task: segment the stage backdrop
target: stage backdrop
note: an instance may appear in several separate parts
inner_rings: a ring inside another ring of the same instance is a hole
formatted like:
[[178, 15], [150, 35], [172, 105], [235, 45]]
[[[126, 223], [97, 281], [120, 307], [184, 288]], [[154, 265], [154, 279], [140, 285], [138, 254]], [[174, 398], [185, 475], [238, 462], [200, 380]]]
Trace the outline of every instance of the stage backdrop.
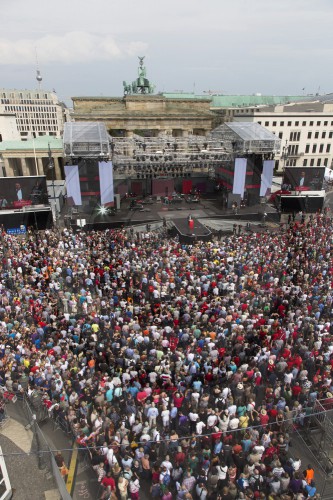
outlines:
[[172, 179], [157, 179], [152, 181], [152, 195], [159, 196], [171, 196], [174, 190], [174, 180]]
[[80, 185], [79, 172], [78, 165], [65, 165], [65, 174], [67, 193], [67, 198], [70, 203], [72, 199], [75, 206], [82, 205], [81, 190]]
[[184, 179], [182, 182], [182, 192], [183, 194], [187, 194], [191, 193], [192, 189], [192, 180], [188, 179]]
[[238, 194], [242, 197], [244, 196], [245, 182], [246, 175], [247, 159], [245, 158], [236, 158], [235, 161], [234, 175], [233, 184], [233, 194]]
[[270, 194], [270, 192], [272, 185], [273, 176], [274, 164], [274, 160], [265, 160], [263, 163], [263, 171], [261, 176], [260, 195], [261, 196], [266, 196]]
[[114, 202], [114, 196], [113, 173], [112, 161], [107, 162], [101, 161], [103, 162], [99, 162], [99, 172], [100, 188], [101, 204], [106, 205]]

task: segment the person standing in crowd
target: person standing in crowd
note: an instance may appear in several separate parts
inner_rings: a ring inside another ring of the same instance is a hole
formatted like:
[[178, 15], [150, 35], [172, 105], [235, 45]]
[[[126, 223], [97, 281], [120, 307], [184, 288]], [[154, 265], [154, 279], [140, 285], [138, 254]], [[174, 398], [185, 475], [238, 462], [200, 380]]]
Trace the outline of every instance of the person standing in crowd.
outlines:
[[7, 261], [0, 261], [0, 288], [1, 384], [8, 391], [24, 393], [33, 401], [41, 397], [45, 402], [47, 415], [73, 435], [79, 446], [89, 448], [93, 470], [103, 489], [101, 495], [116, 494], [137, 500], [142, 492], [153, 498], [235, 499], [317, 494], [313, 483], [314, 471], [310, 465], [304, 472], [297, 457], [291, 462], [288, 450], [294, 428], [303, 431], [308, 423], [307, 413], [319, 401], [328, 407], [333, 401], [332, 263], [332, 222], [328, 215], [319, 213], [305, 221], [291, 220], [284, 234], [270, 229], [263, 233], [245, 232], [191, 245], [182, 245], [176, 240], [148, 230], [141, 239], [125, 229], [87, 232], [64, 230], [60, 233], [50, 230], [28, 235], [25, 240], [3, 233], [1, 244]]

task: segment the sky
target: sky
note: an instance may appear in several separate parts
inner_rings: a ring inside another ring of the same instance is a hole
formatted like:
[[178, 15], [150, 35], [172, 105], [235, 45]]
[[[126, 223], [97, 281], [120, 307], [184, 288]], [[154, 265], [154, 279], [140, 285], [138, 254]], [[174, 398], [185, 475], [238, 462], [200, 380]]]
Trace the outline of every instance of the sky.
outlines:
[[124, 81], [132, 82], [137, 76], [138, 56], [144, 56], [148, 77], [156, 87], [156, 92], [170, 92], [179, 91], [201, 93], [250, 94], [298, 95], [333, 92], [333, 0], [325, 0], [130, 0], [55, 0], [0, 0], [2, 25], [0, 35], [0, 88], [35, 89], [37, 85], [35, 78], [37, 61], [43, 78], [42, 87], [47, 90], [55, 89], [60, 99], [69, 102], [72, 96], [122, 96]]

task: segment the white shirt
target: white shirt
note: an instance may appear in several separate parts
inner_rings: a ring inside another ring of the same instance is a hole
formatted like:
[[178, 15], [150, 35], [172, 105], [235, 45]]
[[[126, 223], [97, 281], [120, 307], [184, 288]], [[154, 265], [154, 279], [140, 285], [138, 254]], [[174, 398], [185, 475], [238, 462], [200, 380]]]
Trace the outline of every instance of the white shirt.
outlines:
[[197, 422], [196, 426], [196, 430], [197, 434], [201, 435], [204, 427], [206, 427], [206, 426], [203, 422], [199, 421], [201, 422]]

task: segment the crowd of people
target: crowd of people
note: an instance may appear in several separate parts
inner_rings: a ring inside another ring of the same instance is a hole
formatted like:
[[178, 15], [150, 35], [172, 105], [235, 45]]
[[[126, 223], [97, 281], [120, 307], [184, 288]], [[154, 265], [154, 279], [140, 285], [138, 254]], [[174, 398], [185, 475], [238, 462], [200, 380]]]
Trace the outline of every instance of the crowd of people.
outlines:
[[140, 498], [228, 500], [254, 499], [283, 500], [318, 498], [313, 468], [291, 452], [290, 445], [292, 432], [307, 425], [307, 410], [318, 401], [332, 397], [333, 342], [332, 333], [333, 226], [328, 215], [319, 214], [301, 221], [291, 221], [283, 231], [258, 233], [247, 232], [185, 246], [161, 233], [134, 234], [123, 229], [98, 232], [47, 231], [28, 235], [23, 239], [3, 233], [0, 292], [0, 325], [1, 337], [0, 382], [10, 392], [44, 393], [50, 415], [74, 434], [79, 448], [88, 450], [100, 486], [95, 497], [136, 500]]

